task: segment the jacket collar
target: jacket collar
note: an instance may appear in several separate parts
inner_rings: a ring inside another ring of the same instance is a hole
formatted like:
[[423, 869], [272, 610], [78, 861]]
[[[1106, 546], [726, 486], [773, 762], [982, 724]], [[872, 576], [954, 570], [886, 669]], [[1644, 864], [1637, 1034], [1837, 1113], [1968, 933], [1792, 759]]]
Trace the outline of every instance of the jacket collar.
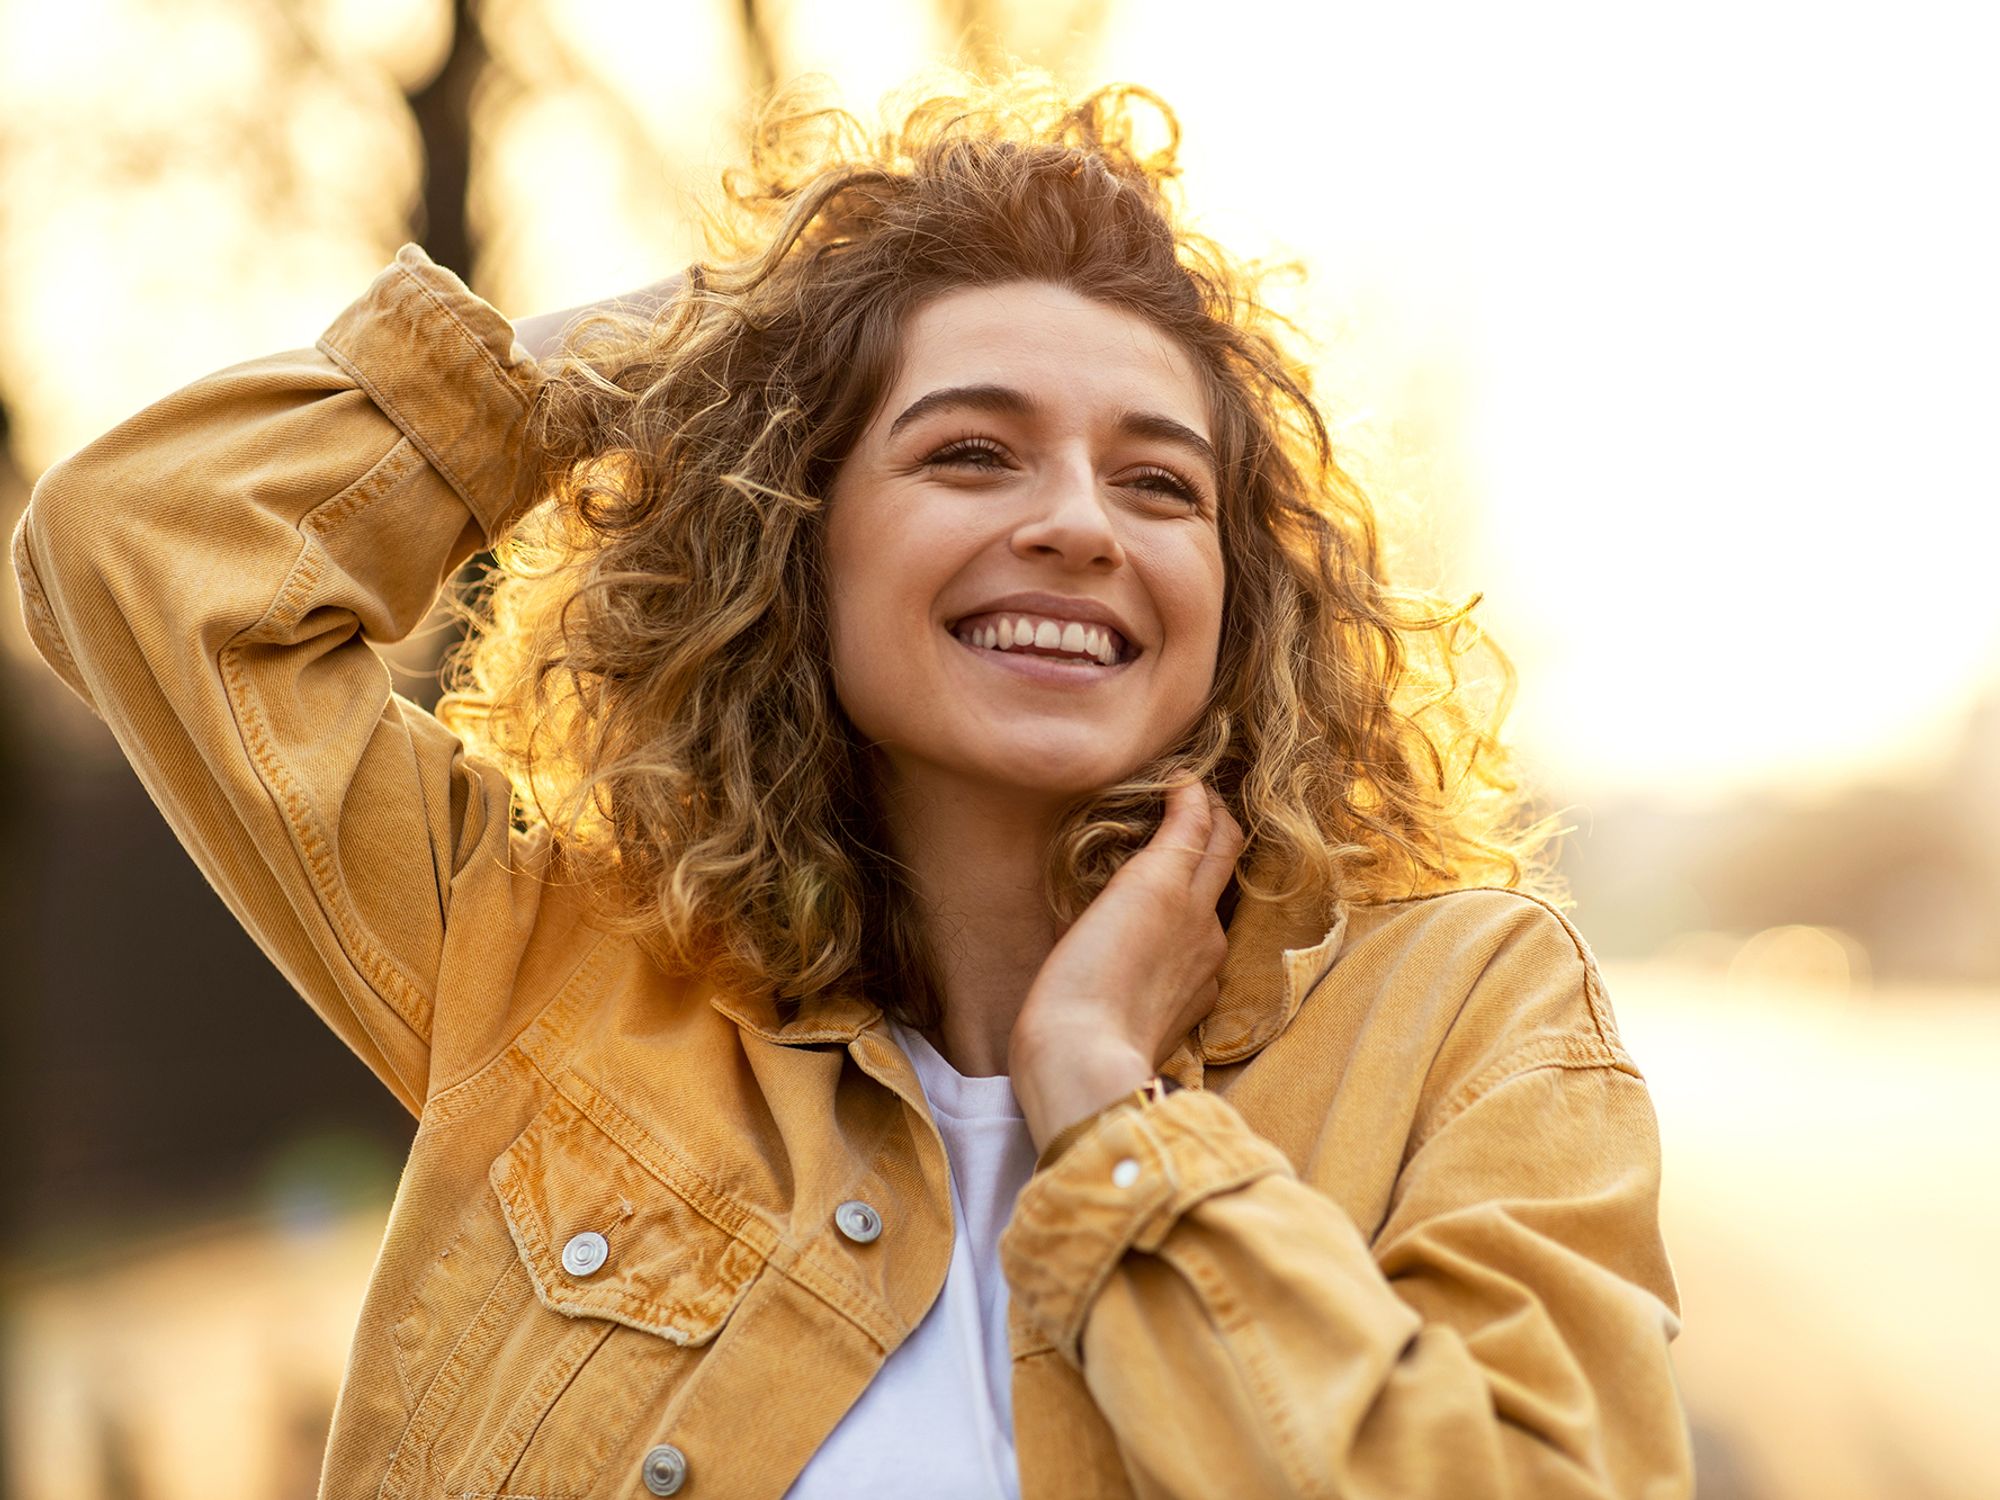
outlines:
[[1196, 1040], [1205, 1065], [1235, 1063], [1255, 1054], [1285, 1030], [1308, 993], [1331, 968], [1344, 940], [1349, 911], [1346, 901], [1333, 901], [1331, 913], [1318, 903], [1240, 902], [1227, 928], [1227, 952], [1218, 978], [1219, 1000], [1196, 1030]]
[[[1204, 1065], [1235, 1063], [1255, 1054], [1288, 1027], [1306, 995], [1334, 964], [1345, 934], [1349, 910], [1346, 901], [1333, 901], [1331, 912], [1317, 904], [1255, 902], [1245, 899], [1238, 905], [1227, 928], [1227, 953], [1218, 977], [1219, 999], [1208, 1017], [1197, 1027], [1193, 1040]], [[790, 1046], [851, 1042], [884, 1014], [880, 1005], [854, 994], [829, 995], [802, 1007], [794, 1020], [783, 1022], [772, 993], [724, 991], [711, 995], [711, 1004], [745, 1031], [771, 1043]]]
[[711, 995], [710, 1003], [718, 1011], [737, 1023], [743, 1030], [773, 1044], [792, 1045], [851, 1042], [883, 1015], [881, 1006], [855, 995], [844, 993], [820, 998], [800, 1008], [796, 1017], [788, 1023], [782, 1019], [772, 991], [742, 992], [719, 990]]

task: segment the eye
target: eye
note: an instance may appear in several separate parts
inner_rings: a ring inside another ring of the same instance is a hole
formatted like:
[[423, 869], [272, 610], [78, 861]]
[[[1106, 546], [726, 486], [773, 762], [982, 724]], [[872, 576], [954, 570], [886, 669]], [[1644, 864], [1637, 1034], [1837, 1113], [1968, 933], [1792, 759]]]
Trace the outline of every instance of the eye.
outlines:
[[964, 437], [956, 440], [933, 452], [924, 462], [927, 467], [960, 467], [974, 470], [995, 471], [1008, 467], [1007, 453], [999, 444], [982, 437]]
[[1182, 500], [1195, 510], [1201, 510], [1204, 505], [1202, 490], [1191, 481], [1174, 471], [1153, 465], [1147, 465], [1133, 473], [1125, 482], [1136, 487], [1152, 490]]

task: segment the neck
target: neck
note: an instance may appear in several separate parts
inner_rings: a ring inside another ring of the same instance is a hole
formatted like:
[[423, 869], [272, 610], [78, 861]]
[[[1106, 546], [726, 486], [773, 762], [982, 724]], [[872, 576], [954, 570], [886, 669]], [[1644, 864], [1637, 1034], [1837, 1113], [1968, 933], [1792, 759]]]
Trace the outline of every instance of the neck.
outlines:
[[1057, 809], [1013, 789], [903, 777], [884, 798], [886, 832], [915, 890], [923, 931], [942, 990], [942, 1032], [928, 1038], [955, 1070], [967, 1076], [990, 1076], [1007, 1073], [1009, 1041], [1029, 988], [1061, 933], [1043, 898], [1041, 860]]

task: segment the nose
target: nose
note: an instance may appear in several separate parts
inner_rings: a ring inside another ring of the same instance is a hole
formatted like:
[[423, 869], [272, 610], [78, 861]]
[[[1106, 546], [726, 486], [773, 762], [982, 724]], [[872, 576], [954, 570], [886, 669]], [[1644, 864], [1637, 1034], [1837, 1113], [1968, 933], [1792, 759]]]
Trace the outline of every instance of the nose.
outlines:
[[1124, 564], [1125, 556], [1093, 466], [1083, 457], [1050, 467], [1032, 491], [1028, 511], [1013, 533], [1011, 544], [1018, 557], [1056, 560], [1078, 570], [1113, 571]]

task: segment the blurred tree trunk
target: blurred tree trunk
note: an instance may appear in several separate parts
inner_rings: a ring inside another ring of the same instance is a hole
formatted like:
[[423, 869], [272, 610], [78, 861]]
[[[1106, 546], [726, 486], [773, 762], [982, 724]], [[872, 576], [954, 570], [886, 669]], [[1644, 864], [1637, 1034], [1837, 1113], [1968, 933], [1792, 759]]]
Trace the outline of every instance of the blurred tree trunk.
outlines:
[[[13, 692], [14, 663], [11, 651], [0, 650], [0, 991], [13, 998], [31, 995], [33, 937], [26, 919], [32, 854], [26, 831], [28, 804], [34, 788], [28, 777], [29, 724], [22, 706], [26, 694]], [[31, 1007], [11, 1002], [0, 1010], [0, 1085], [6, 1102], [0, 1106], [0, 1126], [12, 1142], [24, 1139], [34, 1129], [33, 1101], [37, 1082], [36, 1058], [32, 1050]], [[4, 396], [0, 396], [0, 527], [9, 537], [27, 499], [28, 485], [10, 447], [11, 422]], [[18, 1206], [13, 1192], [0, 1196], [0, 1245], [16, 1244], [13, 1216]], [[0, 1464], [5, 1462], [5, 1433], [0, 1431]], [[0, 1370], [0, 1396], [5, 1396], [4, 1372]], [[5, 606], [19, 611], [18, 599]]]
[[739, 13], [750, 75], [749, 82], [753, 96], [761, 100], [778, 79], [778, 67], [776, 48], [768, 15], [759, 0], [740, 0]]
[[[490, 60], [479, 25], [476, 0], [452, 0], [452, 43], [441, 67], [426, 84], [406, 96], [418, 129], [423, 155], [423, 188], [411, 224], [412, 235], [433, 259], [472, 285], [477, 247], [473, 241], [469, 203], [474, 98]], [[443, 688], [438, 674], [446, 653], [462, 639], [463, 630], [436, 611], [418, 636], [386, 654], [399, 671], [397, 689], [426, 708], [434, 710]], [[491, 551], [482, 551], [464, 564], [452, 586], [482, 573], [493, 560]]]
[[453, 0], [452, 44], [442, 67], [428, 83], [407, 97], [419, 131], [424, 160], [424, 185], [412, 232], [433, 259], [471, 282], [474, 256], [468, 204], [474, 94], [489, 59], [479, 28], [474, 0]]

